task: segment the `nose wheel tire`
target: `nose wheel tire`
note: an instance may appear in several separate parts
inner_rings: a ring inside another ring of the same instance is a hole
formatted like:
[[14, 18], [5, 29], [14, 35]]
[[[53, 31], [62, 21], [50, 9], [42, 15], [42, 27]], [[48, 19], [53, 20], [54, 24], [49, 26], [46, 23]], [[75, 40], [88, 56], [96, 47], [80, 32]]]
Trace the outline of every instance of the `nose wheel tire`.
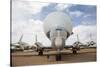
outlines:
[[61, 54], [57, 54], [56, 57], [56, 61], [61, 61]]

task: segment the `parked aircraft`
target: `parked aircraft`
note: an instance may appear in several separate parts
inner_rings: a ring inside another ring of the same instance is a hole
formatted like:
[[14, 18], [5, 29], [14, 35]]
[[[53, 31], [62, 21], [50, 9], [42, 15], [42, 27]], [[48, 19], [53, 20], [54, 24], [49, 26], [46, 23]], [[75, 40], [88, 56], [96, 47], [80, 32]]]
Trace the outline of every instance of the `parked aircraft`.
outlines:
[[[81, 47], [85, 47], [85, 48], [89, 47], [89, 45], [85, 45], [79, 41], [76, 42], [72, 45], [71, 46], [67, 45], [65, 47], [65, 42], [67, 38], [71, 35], [72, 35], [73, 31], [72, 33], [72, 25], [70, 16], [62, 12], [58, 11], [59, 12], [53, 12], [49, 14], [48, 15], [45, 19], [44, 22], [43, 27], [44, 25], [44, 32], [51, 42], [51, 46], [52, 44], [51, 48], [56, 50], [57, 52], [56, 56], [55, 56], [57, 61], [60, 61], [61, 59], [61, 50], [64, 48], [68, 49], [66, 48], [72, 48], [73, 53], [77, 53], [77, 49], [78, 51]], [[78, 39], [78, 36], [77, 37]]]
[[18, 42], [14, 43], [11, 44], [11, 50], [14, 51], [23, 51], [28, 49], [29, 48], [29, 44], [25, 42], [22, 42], [23, 35], [22, 34]]

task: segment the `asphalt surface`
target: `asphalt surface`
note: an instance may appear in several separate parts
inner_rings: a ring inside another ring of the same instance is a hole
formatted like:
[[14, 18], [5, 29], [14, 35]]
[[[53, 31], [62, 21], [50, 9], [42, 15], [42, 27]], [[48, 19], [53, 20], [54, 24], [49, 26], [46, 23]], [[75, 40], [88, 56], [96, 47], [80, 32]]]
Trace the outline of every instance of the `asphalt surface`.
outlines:
[[[62, 50], [61, 52], [62, 56], [61, 54], [62, 58], [62, 60], [60, 61], [56, 61], [55, 59], [56, 51], [54, 51], [44, 52], [44, 55], [43, 56], [39, 56], [37, 52], [29, 51], [19, 52], [11, 53], [11, 65], [14, 66], [18, 66], [33, 65], [37, 65], [52, 64], [56, 64], [69, 63], [73, 63], [88, 62], [95, 62], [96, 60], [96, 48], [92, 48], [88, 49], [83, 49], [79, 51], [78, 52], [77, 54], [73, 54], [72, 51], [68, 50]], [[50, 55], [49, 56], [49, 57], [46, 56]]]

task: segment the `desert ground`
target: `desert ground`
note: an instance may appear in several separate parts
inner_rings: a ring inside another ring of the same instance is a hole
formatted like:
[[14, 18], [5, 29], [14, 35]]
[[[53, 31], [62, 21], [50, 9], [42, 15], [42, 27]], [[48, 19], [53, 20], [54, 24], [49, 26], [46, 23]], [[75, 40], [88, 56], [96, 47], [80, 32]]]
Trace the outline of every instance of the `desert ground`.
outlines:
[[[73, 54], [71, 50], [65, 50], [65, 49], [61, 51], [62, 56], [62, 60], [60, 61], [56, 61], [55, 59], [56, 51], [54, 51], [44, 52], [42, 56], [39, 56], [37, 52], [30, 51], [18, 52], [11, 53], [11, 66], [15, 67], [13, 66], [18, 66], [33, 65], [38, 65], [51, 64], [55, 64], [70, 63], [85, 62], [96, 62], [96, 48], [89, 48], [87, 49], [81, 49], [80, 52], [79, 50], [77, 54]], [[49, 54], [49, 58], [47, 57]]]

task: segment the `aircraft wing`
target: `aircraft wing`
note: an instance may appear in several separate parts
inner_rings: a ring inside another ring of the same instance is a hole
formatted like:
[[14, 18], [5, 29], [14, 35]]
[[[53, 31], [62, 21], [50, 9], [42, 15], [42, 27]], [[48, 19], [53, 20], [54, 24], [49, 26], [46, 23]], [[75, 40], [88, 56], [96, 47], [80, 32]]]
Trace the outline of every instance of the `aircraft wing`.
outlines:
[[41, 47], [44, 49], [52, 49], [52, 47]]
[[79, 47], [75, 47], [72, 45], [68, 45], [64, 46], [65, 49], [69, 49], [76, 48], [92, 48], [90, 46], [81, 44], [82, 45], [77, 46]]
[[54, 50], [52, 47], [42, 47], [43, 51], [47, 51], [46, 52]]
[[96, 48], [96, 46], [92, 46], [86, 45], [80, 45], [80, 48], [85, 48], [83, 49], [88, 48]]
[[66, 49], [70, 48], [74, 48], [73, 47], [72, 45], [67, 45], [63, 47]]

